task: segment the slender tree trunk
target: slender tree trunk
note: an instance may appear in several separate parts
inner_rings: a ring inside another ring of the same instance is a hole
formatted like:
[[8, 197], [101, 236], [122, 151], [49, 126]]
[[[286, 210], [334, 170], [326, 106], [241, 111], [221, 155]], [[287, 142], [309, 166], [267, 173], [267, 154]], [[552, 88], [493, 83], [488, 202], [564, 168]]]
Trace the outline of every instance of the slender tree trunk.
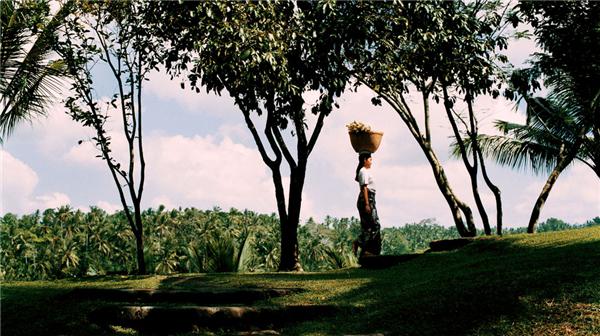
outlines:
[[479, 192], [477, 178], [477, 172], [473, 173], [469, 172], [471, 182], [471, 186], [474, 198], [479, 212], [481, 217], [485, 235], [491, 235], [491, 228], [488, 216], [484, 206]]
[[135, 215], [134, 213], [135, 220], [135, 224], [137, 229], [134, 235], [136, 240], [136, 255], [138, 268], [137, 273], [141, 275], [147, 274], [144, 252], [144, 245], [143, 224], [141, 214], [141, 210], [139, 202], [134, 205]]
[[[420, 144], [431, 166], [437, 184], [439, 189], [443, 195], [451, 211], [455, 225], [459, 233], [463, 237], [472, 237], [476, 236], [476, 232], [472, 212], [470, 208], [456, 197], [449, 183], [444, 170], [432, 149], [424, 144]], [[462, 216], [461, 212], [464, 213], [467, 225], [465, 227], [465, 221]]]
[[536, 201], [532, 211], [528, 225], [527, 232], [530, 233], [535, 233], [537, 228], [537, 224], [542, 209], [550, 193], [550, 192], [562, 171], [571, 163], [574, 157], [577, 150], [573, 150], [567, 155], [559, 155], [559, 159], [556, 166], [549, 176], [541, 192]]
[[499, 188], [494, 184], [493, 184], [488, 175], [484, 160], [481, 151], [477, 145], [474, 149], [477, 153], [481, 166], [482, 170], [482, 174], [487, 185], [494, 195], [495, 199], [496, 207], [496, 231], [497, 235], [502, 235], [503, 225], [503, 212], [502, 207], [501, 192]]
[[277, 206], [280, 222], [280, 230], [281, 234], [280, 247], [280, 258], [279, 271], [303, 271], [299, 261], [298, 243], [297, 236], [297, 231], [299, 223], [299, 215], [301, 203], [301, 196], [295, 195], [298, 189], [294, 187], [295, 179], [293, 175], [290, 182], [290, 193], [288, 201], [288, 208], [286, 208], [286, 201], [281, 176], [279, 169], [273, 170], [273, 180], [275, 185]]
[[[456, 140], [459, 146], [462, 159], [470, 178], [472, 193], [479, 213], [482, 220], [484, 231], [486, 235], [491, 235], [491, 229], [488, 216], [480, 195], [478, 187], [478, 165], [477, 154], [475, 150], [473, 152], [473, 164], [469, 160], [467, 150], [454, 117], [452, 108], [453, 104], [450, 100], [447, 90], [447, 86], [443, 85], [444, 102], [444, 106]], [[469, 112], [469, 117], [470, 125], [464, 125], [469, 131], [472, 143], [475, 144], [477, 131], [476, 127], [475, 118], [472, 107], [472, 97], [467, 93], [465, 100], [467, 101]]]
[[[421, 148], [432, 168], [433, 174], [439, 189], [444, 197], [450, 209], [456, 227], [459, 233], [463, 237], [472, 237], [476, 235], [476, 230], [473, 218], [472, 212], [469, 206], [459, 200], [454, 193], [446, 176], [443, 168], [432, 148], [431, 143], [429, 127], [428, 90], [425, 86], [421, 88], [424, 104], [424, 126], [426, 131], [424, 137], [420, 132], [418, 124], [402, 94], [394, 94], [381, 91], [363, 81], [368, 86], [382, 97], [399, 115]], [[462, 214], [466, 215], [464, 220]]]
[[[146, 66], [150, 63], [146, 58], [147, 54], [144, 49], [136, 51], [134, 47], [140, 40], [140, 35], [121, 34], [129, 28], [120, 25], [125, 22], [95, 20], [94, 24], [86, 26], [86, 32], [93, 33], [93, 43], [87, 44], [66, 45], [57, 44], [58, 52], [65, 62], [74, 82], [72, 89], [75, 93], [74, 99], [70, 104], [70, 116], [76, 121], [96, 129], [96, 137], [92, 138], [101, 151], [103, 160], [105, 160], [118, 191], [122, 207], [136, 241], [137, 274], [147, 274], [144, 253], [144, 237], [141, 210], [141, 202], [145, 180], [145, 164], [142, 135], [142, 84], [146, 73], [151, 70]], [[111, 70], [119, 92], [113, 98], [119, 101], [123, 135], [127, 141], [128, 163], [121, 165], [112, 155], [111, 142], [105, 127], [108, 115], [100, 109], [100, 105], [95, 97], [91, 69], [98, 62], [103, 62]], [[68, 40], [81, 40], [72, 25], [77, 23], [69, 21], [63, 32]], [[88, 106], [88, 111], [84, 111], [75, 105], [78, 100]], [[135, 177], [136, 167], [140, 173], [140, 181], [136, 184]], [[103, 12], [99, 11], [93, 15], [100, 17]], [[70, 0], [66, 3], [70, 6], [75, 2]], [[136, 158], [136, 147], [140, 158]], [[141, 164], [137, 168], [136, 163]]]
[[137, 274], [142, 275], [148, 274], [147, 273], [145, 259], [144, 254], [144, 250], [143, 233], [141, 232], [136, 232], [134, 236], [135, 236], [136, 240], [136, 256], [138, 268], [137, 270]]
[[306, 165], [300, 161], [297, 167], [292, 170], [290, 178], [290, 185], [288, 207], [288, 214], [287, 221], [281, 221], [281, 255], [279, 271], [303, 271], [299, 259], [298, 239], [297, 234], [300, 218], [300, 213], [302, 201], [302, 196], [303, 186], [305, 181]]

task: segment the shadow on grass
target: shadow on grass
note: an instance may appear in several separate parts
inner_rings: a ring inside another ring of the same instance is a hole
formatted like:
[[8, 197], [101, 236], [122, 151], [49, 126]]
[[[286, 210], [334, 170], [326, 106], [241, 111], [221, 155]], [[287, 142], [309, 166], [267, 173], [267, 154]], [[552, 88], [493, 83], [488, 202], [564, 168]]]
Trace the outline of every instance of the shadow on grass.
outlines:
[[[341, 270], [321, 272], [299, 273], [275, 273], [247, 273], [243, 274], [244, 280], [237, 283], [238, 286], [244, 287], [246, 283], [252, 283], [251, 287], [266, 288], [274, 288], [269, 285], [269, 281], [274, 281], [278, 283], [284, 283], [288, 282], [292, 284], [302, 282], [333, 280], [339, 280], [342, 275], [347, 274], [353, 278], [370, 277], [368, 273], [363, 274], [362, 270], [358, 269]], [[208, 273], [195, 275], [185, 274], [172, 276], [161, 281], [160, 288], [168, 289], [171, 288], [181, 288], [210, 287], [212, 286], [219, 287], [224, 285], [236, 287], [236, 283], [231, 278], [241, 274], [235, 273]]]
[[68, 280], [74, 283], [96, 283], [94, 282], [100, 283], [113, 282], [117, 283], [121, 282], [125, 279], [130, 280], [140, 280], [149, 279], [154, 277], [154, 275], [132, 275], [124, 274], [122, 275], [101, 275], [87, 276], [70, 279]]
[[512, 239], [481, 239], [457, 252], [426, 254], [414, 261], [381, 271], [372, 271], [368, 284], [329, 299], [331, 303], [361, 304], [366, 308], [355, 316], [345, 316], [304, 324], [288, 330], [288, 334], [302, 334], [310, 332], [321, 332], [325, 334], [355, 334], [379, 332], [395, 335], [438, 335], [503, 334], [505, 330], [497, 330], [492, 327], [500, 321], [526, 321], [531, 318], [535, 319], [535, 303], [567, 297], [575, 300], [600, 302], [600, 293], [591, 293], [587, 289], [590, 284], [600, 282], [600, 241], [577, 243], [569, 245], [539, 246], [528, 247], [514, 244]]
[[[200, 286], [250, 286], [255, 288], [296, 287], [307, 289], [306, 300], [321, 304], [331, 304], [358, 309], [343, 309], [343, 314], [310, 322], [301, 323], [284, 331], [286, 335], [316, 333], [336, 335], [343, 334], [366, 334], [378, 332], [394, 335], [467, 335], [472, 334], [503, 335], [507, 330], [495, 326], [507, 321], [508, 331], [513, 321], [526, 325], [544, 317], [538, 306], [545, 301], [576, 300], [580, 302], [600, 302], [600, 292], [592, 292], [596, 288], [600, 288], [600, 240], [576, 242], [567, 239], [527, 245], [530, 236], [504, 238], [482, 238], [458, 251], [427, 254], [385, 270], [373, 270], [353, 269], [322, 273], [289, 274], [285, 273], [243, 275], [238, 277], [228, 274], [170, 277], [160, 284], [166, 288], [192, 288]], [[333, 291], [329, 286], [343, 286], [351, 282], [347, 290]]]
[[97, 335], [102, 334], [98, 327], [89, 324], [87, 320], [87, 313], [93, 309], [98, 303], [66, 301], [61, 297], [71, 289], [40, 287], [3, 287], [1, 326], [1, 335], [25, 335]]
[[87, 319], [90, 313], [99, 307], [109, 304], [108, 300], [90, 300], [78, 298], [72, 298], [68, 295], [74, 288], [89, 287], [108, 288], [123, 287], [125, 280], [141, 280], [153, 278], [150, 276], [132, 276], [110, 275], [46, 281], [6, 282], [2, 283], [1, 318], [0, 335], [115, 335], [120, 334], [113, 330], [104, 330]]

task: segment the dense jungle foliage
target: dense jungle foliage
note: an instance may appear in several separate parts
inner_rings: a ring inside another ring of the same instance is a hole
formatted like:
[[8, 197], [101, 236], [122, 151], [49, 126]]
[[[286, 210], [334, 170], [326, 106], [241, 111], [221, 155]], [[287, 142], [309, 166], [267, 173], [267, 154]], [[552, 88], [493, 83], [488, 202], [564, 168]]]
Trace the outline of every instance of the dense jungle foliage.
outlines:
[[[109, 214], [100, 208], [92, 207], [88, 213], [65, 206], [57, 209], [49, 209], [20, 217], [9, 213], [0, 218], [0, 278], [7, 280], [51, 279], [109, 274], [131, 274], [136, 270], [135, 244], [123, 212]], [[277, 216], [233, 209], [226, 211], [216, 208], [209, 210], [200, 210], [193, 208], [168, 210], [161, 206], [157, 209], [149, 209], [143, 212], [143, 220], [147, 224], [144, 232], [147, 242], [144, 252], [149, 271], [158, 274], [206, 272], [260, 272], [277, 270], [279, 259], [279, 222]], [[352, 243], [360, 231], [360, 221], [355, 218], [335, 218], [327, 216], [321, 224], [310, 218], [299, 230], [299, 238], [302, 264], [307, 271], [320, 271], [354, 266], [358, 263], [352, 252]], [[429, 241], [459, 237], [455, 227], [447, 228], [438, 224], [432, 218], [416, 223], [383, 229], [383, 254], [398, 254], [420, 252], [427, 249]], [[539, 231], [553, 231], [570, 229], [578, 227], [552, 218], [541, 224]], [[599, 216], [580, 226], [600, 225]], [[526, 231], [522, 229], [508, 229], [505, 233], [521, 233]]]

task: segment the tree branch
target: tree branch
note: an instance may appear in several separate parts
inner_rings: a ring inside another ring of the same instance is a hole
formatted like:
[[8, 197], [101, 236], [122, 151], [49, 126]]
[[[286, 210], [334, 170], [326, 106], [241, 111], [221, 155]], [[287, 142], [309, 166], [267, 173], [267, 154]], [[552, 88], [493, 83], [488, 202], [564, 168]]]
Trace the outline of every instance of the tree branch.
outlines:
[[429, 111], [430, 113], [429, 102], [429, 95], [425, 88], [425, 83], [422, 92], [423, 106], [424, 114], [424, 118], [425, 138], [426, 142], [430, 143], [431, 141], [431, 135], [429, 122], [430, 118]]
[[271, 143], [271, 146], [278, 146], [278, 148], [280, 148], [283, 153], [283, 155], [291, 168], [295, 168], [297, 165], [283, 138], [278, 126], [273, 124], [270, 129], [276, 141], [276, 145], [275, 143]]
[[[121, 172], [114, 164], [109, 154], [110, 150], [108, 146], [108, 141], [104, 135], [103, 124], [99, 124], [99, 119], [97, 119], [92, 123], [98, 137], [98, 142], [103, 157], [107, 164], [119, 193], [120, 200], [131, 228], [134, 234], [139, 234], [138, 230], [134, 223], [134, 221], [125, 198], [125, 193], [117, 175], [118, 174], [124, 179], [127, 185], [131, 185], [126, 175]], [[84, 88], [86, 87], [82, 85], [80, 91], [89, 108], [91, 113], [95, 116], [99, 115], [95, 106], [90, 90]], [[81, 85], [81, 78], [77, 77], [77, 79]]]
[[324, 124], [325, 112], [326, 111], [321, 111], [319, 114], [317, 122], [315, 126], [315, 128], [310, 138], [308, 145], [308, 154], [309, 156], [312, 151], [316, 143], [317, 139], [319, 136]]
[[142, 93], [143, 81], [144, 79], [141, 73], [142, 69], [142, 59], [141, 52], [138, 52], [137, 84], [138, 86], [137, 90], [138, 98], [138, 150], [140, 158], [140, 180], [138, 188], [138, 199], [141, 199], [143, 193], [145, 180], [145, 170], [146, 164], [144, 156], [143, 144], [142, 129]]
[[[411, 123], [415, 129], [415, 130], [422, 138], [422, 134], [419, 127], [418, 123], [412, 114], [408, 112], [407, 114], [407, 118], [411, 121]], [[399, 95], [403, 108], [404, 106], [404, 111], [410, 111], [410, 107], [406, 101], [403, 94], [399, 92], [398, 96]], [[426, 119], [425, 122], [426, 127], [429, 127], [429, 119]]]
[[377, 90], [367, 82], [359, 78], [358, 81], [368, 87], [374, 92], [381, 96], [398, 114], [405, 123], [411, 133], [415, 139], [419, 139], [421, 142], [423, 139], [422, 135], [421, 135], [415, 120], [411, 118], [409, 110], [406, 110], [406, 106], [403, 106], [395, 99], [388, 93], [382, 90]]
[[270, 145], [273, 150], [276, 154], [279, 160], [281, 160], [281, 152], [291, 168], [296, 166], [296, 164], [293, 157], [290, 152], [280, 131], [279, 127], [275, 121], [275, 93], [271, 90], [268, 95], [267, 102], [266, 100], [265, 106], [267, 110], [267, 124], [265, 128], [265, 134]]
[[459, 132], [458, 127], [455, 120], [454, 120], [452, 107], [451, 109], [450, 105], [450, 101], [448, 93], [446, 84], [443, 84], [442, 86], [444, 98], [444, 106], [454, 134], [458, 145], [459, 145], [461, 156], [466, 167], [469, 172], [472, 172], [474, 168], [469, 161], [468, 157], [466, 155], [466, 150], [464, 142]]
[[[246, 122], [246, 124], [251, 133], [256, 144], [259, 150], [261, 156], [263, 160], [267, 166], [272, 169], [276, 166], [277, 161], [280, 161], [280, 152], [278, 156], [277, 150], [275, 151], [276, 159], [274, 160], [270, 159], [265, 149], [262, 141], [250, 116], [250, 112], [245, 108], [243, 104], [238, 103], [238, 104]], [[236, 96], [236, 102], [238, 99]]]
[[[119, 93], [121, 98], [121, 106], [122, 114], [125, 114], [126, 108], [124, 101], [124, 92], [123, 85], [121, 77], [121, 68], [120, 70], [121, 63], [120, 58], [117, 54], [117, 60], [118, 70], [114, 65], [110, 55], [109, 48], [104, 39], [100, 34], [98, 26], [94, 26], [94, 30], [102, 47], [102, 49], [105, 55], [107, 64], [108, 64], [118, 84]], [[123, 127], [126, 138], [131, 148], [132, 144], [132, 137], [127, 129], [129, 129], [126, 118], [123, 116]]]

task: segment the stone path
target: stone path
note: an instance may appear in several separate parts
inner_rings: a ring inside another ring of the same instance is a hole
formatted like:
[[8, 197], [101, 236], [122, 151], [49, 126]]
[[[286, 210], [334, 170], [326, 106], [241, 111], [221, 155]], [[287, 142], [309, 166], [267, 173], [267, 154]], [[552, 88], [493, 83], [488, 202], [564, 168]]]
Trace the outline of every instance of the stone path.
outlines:
[[118, 326], [135, 329], [143, 333], [165, 335], [182, 332], [211, 330], [227, 334], [244, 335], [280, 335], [277, 330], [292, 323], [333, 315], [340, 311], [339, 307], [332, 305], [286, 305], [278, 306], [259, 304], [261, 300], [302, 292], [298, 289], [262, 288], [241, 288], [237, 289], [207, 288], [195, 290], [174, 290], [162, 289], [156, 290], [134, 289], [78, 288], [68, 293], [66, 298], [79, 301], [100, 300], [108, 302], [91, 313], [89, 317], [91, 322], [110, 332], [111, 326]]
[[144, 332], [149, 332], [163, 334], [196, 330], [208, 330], [253, 331], [278, 329], [288, 324], [334, 314], [338, 310], [333, 306], [318, 305], [266, 306], [260, 307], [252, 306], [121, 306], [106, 306], [95, 311], [91, 319], [100, 323], [118, 325], [135, 329]]
[[110, 301], [139, 302], [144, 302], [148, 303], [157, 302], [182, 303], [209, 304], [225, 304], [229, 303], [248, 304], [261, 300], [288, 295], [303, 291], [299, 289], [283, 289], [271, 288], [267, 289], [255, 288], [224, 289], [220, 288], [203, 288], [195, 290], [173, 290], [151, 289], [121, 289], [99, 288], [76, 288], [67, 295], [72, 299], [83, 300], [96, 300], [98, 299]]
[[432, 241], [429, 244], [430, 248], [429, 251], [434, 252], [449, 251], [458, 249], [463, 247], [473, 242], [475, 238], [459, 238], [455, 239], [452, 239]]
[[[379, 255], [377, 256], [373, 255], [360, 257], [358, 262], [362, 268], [371, 269], [379, 269], [388, 268], [397, 265], [397, 264], [411, 260], [422, 255], [423, 254], [404, 254], [402, 255]], [[473, 242], [473, 238], [459, 238], [457, 239], [451, 239], [432, 241], [429, 244], [430, 249], [425, 252], [438, 252], [455, 250], [463, 247]]]

